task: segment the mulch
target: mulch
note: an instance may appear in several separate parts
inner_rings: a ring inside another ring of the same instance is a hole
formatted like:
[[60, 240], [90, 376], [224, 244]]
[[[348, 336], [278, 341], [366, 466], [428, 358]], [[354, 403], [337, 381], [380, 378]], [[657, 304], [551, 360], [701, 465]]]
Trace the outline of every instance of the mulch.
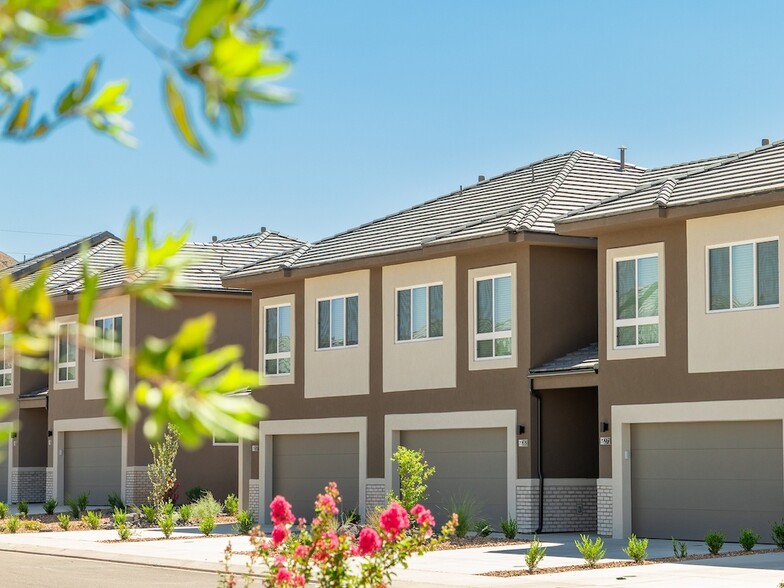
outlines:
[[453, 537], [448, 541], [441, 544], [435, 547], [434, 551], [438, 551], [473, 548], [506, 546], [525, 545], [529, 544], [529, 541], [514, 539], [509, 539], [502, 537], [469, 537], [459, 538]]
[[135, 537], [131, 536], [128, 540], [116, 539], [109, 539], [100, 541], [100, 543], [122, 543], [145, 542], [163, 541], [186, 540], [210, 538], [224, 538], [237, 537], [233, 534], [210, 534], [209, 536], [201, 534], [197, 535], [184, 536], [174, 536], [167, 538], [163, 536], [157, 537]]

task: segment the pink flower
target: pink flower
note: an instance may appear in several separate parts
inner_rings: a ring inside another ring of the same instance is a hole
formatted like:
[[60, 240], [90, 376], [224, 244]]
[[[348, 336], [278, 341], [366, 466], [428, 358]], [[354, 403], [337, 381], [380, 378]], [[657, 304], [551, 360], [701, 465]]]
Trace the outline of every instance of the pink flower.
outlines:
[[294, 585], [297, 586], [305, 586], [305, 582], [306, 582], [304, 575], [299, 574], [294, 576], [293, 581]]
[[415, 517], [418, 525], [423, 526], [433, 527], [435, 524], [435, 520], [430, 511], [420, 504], [416, 504], [411, 510], [411, 515]]
[[366, 527], [359, 533], [357, 555], [366, 556], [371, 555], [378, 551], [381, 548], [382, 544], [381, 538], [375, 530], [369, 527]]
[[274, 524], [294, 524], [295, 518], [291, 509], [291, 505], [283, 496], [277, 495], [270, 504], [270, 508], [271, 518]]
[[289, 535], [289, 530], [285, 525], [279, 524], [274, 527], [271, 537], [274, 545], [277, 546], [284, 542]]
[[280, 568], [277, 573], [275, 580], [278, 585], [285, 585], [291, 583], [293, 578], [293, 574], [289, 570], [285, 568]]
[[333, 515], [337, 515], [339, 511], [338, 510], [335, 501], [333, 497], [327, 494], [319, 494], [316, 503], [316, 510], [323, 513]]
[[308, 556], [309, 550], [307, 546], [305, 545], [299, 545], [295, 548], [294, 555], [297, 558], [304, 559]]
[[392, 502], [388, 508], [380, 515], [379, 520], [380, 525], [387, 535], [387, 539], [391, 540], [397, 537], [401, 532], [409, 527], [410, 523], [407, 511], [398, 502]]
[[276, 567], [285, 567], [286, 561], [286, 560], [285, 556], [279, 554], [275, 556], [273, 565]]

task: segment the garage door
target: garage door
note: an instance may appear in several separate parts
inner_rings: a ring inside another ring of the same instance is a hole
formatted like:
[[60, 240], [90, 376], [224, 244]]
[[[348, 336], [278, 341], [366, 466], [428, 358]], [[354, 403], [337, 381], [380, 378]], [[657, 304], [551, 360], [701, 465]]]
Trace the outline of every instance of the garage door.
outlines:
[[278, 435], [273, 437], [273, 495], [283, 495], [290, 502], [297, 517], [311, 518], [314, 512], [313, 505], [317, 494], [323, 492], [324, 487], [331, 481], [336, 482], [343, 498], [342, 506], [343, 510], [357, 509], [359, 502], [359, 435], [354, 433], [328, 434]]
[[502, 428], [486, 429], [433, 430], [423, 431], [403, 431], [400, 436], [401, 444], [412, 449], [424, 450], [426, 461], [436, 468], [435, 474], [427, 481], [429, 498], [426, 504], [437, 516], [437, 520], [443, 520], [452, 499], [468, 496], [476, 502], [480, 516], [487, 519], [495, 527], [508, 516], [507, 507], [507, 473], [506, 430]]
[[639, 536], [655, 538], [703, 539], [708, 530], [722, 530], [729, 540], [735, 540], [740, 528], [752, 528], [765, 538], [769, 537], [770, 521], [780, 520], [784, 511], [784, 485], [782, 481], [782, 426], [780, 421], [646, 424], [632, 425], [632, 529]]
[[108, 504], [107, 498], [110, 493], [120, 494], [121, 486], [121, 433], [119, 429], [110, 430], [66, 432], [64, 436], [64, 486], [65, 498], [75, 497], [84, 492], [89, 492], [89, 504], [94, 505], [103, 505]]
[[8, 442], [2, 442], [2, 446], [0, 448], [0, 501], [8, 503], [8, 463], [7, 459], [8, 447]]

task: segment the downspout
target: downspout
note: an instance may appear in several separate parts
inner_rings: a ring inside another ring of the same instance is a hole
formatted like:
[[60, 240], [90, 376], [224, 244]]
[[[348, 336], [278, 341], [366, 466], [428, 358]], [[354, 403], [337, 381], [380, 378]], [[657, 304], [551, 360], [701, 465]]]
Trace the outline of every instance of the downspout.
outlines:
[[542, 532], [543, 524], [544, 488], [544, 480], [542, 468], [542, 397], [540, 392], [534, 388], [534, 381], [532, 377], [529, 381], [529, 388], [531, 394], [537, 401], [537, 472], [539, 483], [539, 495], [538, 526], [534, 534], [539, 534]]

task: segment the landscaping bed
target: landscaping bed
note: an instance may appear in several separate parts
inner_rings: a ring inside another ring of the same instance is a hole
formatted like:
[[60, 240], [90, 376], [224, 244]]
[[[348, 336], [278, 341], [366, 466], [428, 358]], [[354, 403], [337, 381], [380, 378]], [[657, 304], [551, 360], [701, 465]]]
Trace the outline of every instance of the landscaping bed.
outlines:
[[487, 547], [520, 545], [526, 545], [530, 542], [522, 539], [510, 539], [503, 537], [466, 537], [460, 538], [452, 537], [447, 541], [435, 547], [434, 551], [438, 551]]
[[[26, 517], [19, 517], [19, 527], [16, 533], [61, 532], [66, 532], [60, 525], [56, 515], [39, 514]], [[142, 517], [135, 517], [134, 514], [129, 514], [128, 526], [133, 529], [156, 529], [159, 525], [149, 523]], [[102, 512], [99, 530], [111, 530], [115, 528], [112, 516], [107, 513]], [[88, 524], [81, 520], [72, 519], [67, 532], [91, 530]], [[236, 516], [218, 516], [214, 518], [216, 524], [235, 524], [237, 520]], [[12, 534], [7, 527], [9, 518], [0, 519], [0, 534]], [[190, 527], [198, 528], [198, 523], [190, 522], [186, 524], [178, 524], [177, 528]], [[136, 540], [154, 540], [137, 538]]]

